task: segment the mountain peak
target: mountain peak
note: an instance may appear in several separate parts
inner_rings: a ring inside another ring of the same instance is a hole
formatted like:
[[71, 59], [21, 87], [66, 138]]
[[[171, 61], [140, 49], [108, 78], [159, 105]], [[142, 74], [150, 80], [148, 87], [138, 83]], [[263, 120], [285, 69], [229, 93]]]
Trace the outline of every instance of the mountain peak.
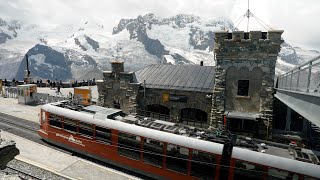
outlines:
[[0, 19], [0, 26], [6, 26], [7, 24], [7, 22], [1, 18]]

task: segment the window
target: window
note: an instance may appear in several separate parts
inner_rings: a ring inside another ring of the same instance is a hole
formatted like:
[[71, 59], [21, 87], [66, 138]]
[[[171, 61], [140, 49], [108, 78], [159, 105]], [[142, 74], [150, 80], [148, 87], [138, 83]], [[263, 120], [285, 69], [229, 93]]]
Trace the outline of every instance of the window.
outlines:
[[215, 169], [215, 155], [204, 152], [199, 151], [197, 150], [193, 150], [192, 154], [191, 171], [191, 176], [197, 177], [203, 179], [214, 179]]
[[51, 114], [50, 112], [49, 118], [49, 122], [50, 126], [61, 128], [62, 128], [62, 124], [61, 117], [54, 114]]
[[119, 100], [115, 101], [113, 101], [113, 107], [117, 109], [122, 109], [120, 108], [121, 106]]
[[310, 177], [306, 176], [304, 176], [304, 180], [317, 180], [317, 178]]
[[150, 164], [157, 166], [162, 167], [163, 151], [164, 144], [162, 142], [154, 140], [148, 139], [144, 139], [144, 152], [143, 159], [144, 157], [144, 162]]
[[167, 147], [167, 156], [166, 160], [167, 164], [167, 169], [173, 170], [182, 173], [187, 174], [187, 165], [189, 153], [189, 149], [184, 147], [176, 146], [178, 145], [168, 144]]
[[298, 180], [299, 178], [300, 177], [296, 174], [283, 170], [276, 169], [272, 168], [269, 168], [268, 173], [268, 177], [269, 175], [268, 179], [273, 180], [279, 180], [283, 179]]
[[77, 127], [76, 120], [68, 119], [70, 118], [65, 118], [64, 121], [64, 129], [68, 131], [75, 132], [77, 132], [77, 128], [76, 125]]
[[244, 33], [244, 39], [249, 39], [249, 33]]
[[106, 128], [101, 128], [103, 127], [96, 126], [96, 140], [104, 143], [111, 144], [111, 130]]
[[88, 123], [82, 122], [80, 122], [79, 125], [79, 134], [90, 137], [91, 139], [93, 136], [93, 125]]
[[123, 156], [124, 156], [135, 159], [140, 159], [140, 146], [141, 138], [138, 136], [133, 135], [120, 132], [119, 131], [118, 142], [119, 154]]
[[257, 122], [253, 120], [241, 120], [243, 121], [243, 125], [242, 129], [249, 132], [255, 132], [256, 130], [256, 128]]
[[238, 80], [238, 90], [237, 95], [242, 96], [248, 96], [249, 88], [249, 80]]
[[258, 165], [253, 164], [239, 160], [236, 160], [235, 170], [235, 174], [234, 177], [236, 177], [238, 179], [246, 179], [250, 180], [257, 179], [263, 179], [263, 178], [265, 175], [264, 170], [264, 166]]

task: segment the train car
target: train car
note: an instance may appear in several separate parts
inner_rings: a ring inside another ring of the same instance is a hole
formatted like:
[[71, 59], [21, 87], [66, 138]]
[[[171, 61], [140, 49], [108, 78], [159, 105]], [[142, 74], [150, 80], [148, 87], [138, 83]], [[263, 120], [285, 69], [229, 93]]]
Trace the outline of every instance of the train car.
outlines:
[[[263, 148], [263, 151], [270, 151], [263, 153], [242, 148], [234, 147], [232, 151], [232, 156], [230, 164], [230, 169], [229, 176], [229, 180], [235, 179], [290, 179], [295, 180], [302, 179], [315, 180], [320, 178], [320, 166], [315, 164], [295, 160], [294, 155], [287, 150], [280, 148], [269, 146], [268, 149]], [[318, 163], [318, 159], [314, 161]]]
[[[139, 118], [122, 113], [120, 109], [106, 108], [93, 105], [85, 107], [67, 101], [60, 102], [43, 105], [41, 109], [39, 135], [46, 141], [82, 154], [137, 172], [156, 179], [217, 179], [221, 178], [236, 179], [240, 177], [248, 177], [254, 179], [274, 179], [284, 177], [297, 177], [301, 179], [315, 178], [319, 178], [320, 166], [313, 164], [299, 161], [236, 147], [226, 148], [226, 140], [230, 138], [219, 132], [214, 132], [196, 128], [163, 121], [145, 118]], [[259, 176], [251, 176], [256, 173]], [[285, 172], [289, 175], [284, 176]], [[268, 150], [274, 150], [270, 147]]]
[[122, 117], [121, 110], [109, 108], [103, 108], [96, 106], [89, 106], [79, 110], [77, 106], [72, 106], [65, 102], [60, 102], [43, 105], [41, 109], [39, 134], [44, 140], [57, 145], [94, 158], [141, 173], [156, 179], [218, 179], [219, 175], [219, 166], [222, 153], [223, 148], [222, 144], [196, 139], [203, 131], [195, 132], [193, 139], [187, 136], [187, 129], [177, 126], [173, 123], [159, 121], [139, 120], [132, 116]]

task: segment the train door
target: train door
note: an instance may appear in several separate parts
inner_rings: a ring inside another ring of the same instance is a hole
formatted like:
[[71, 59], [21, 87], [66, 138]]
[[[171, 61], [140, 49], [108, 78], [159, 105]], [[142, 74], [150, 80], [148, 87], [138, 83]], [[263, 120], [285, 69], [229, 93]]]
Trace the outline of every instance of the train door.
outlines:
[[47, 130], [48, 124], [46, 120], [46, 111], [42, 110], [40, 112], [40, 128], [46, 132]]

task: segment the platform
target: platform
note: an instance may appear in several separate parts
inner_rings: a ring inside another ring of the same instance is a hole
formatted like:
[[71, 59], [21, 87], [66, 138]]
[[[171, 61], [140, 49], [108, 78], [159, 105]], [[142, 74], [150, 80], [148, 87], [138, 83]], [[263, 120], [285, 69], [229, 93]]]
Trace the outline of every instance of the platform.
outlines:
[[[30, 121], [39, 122], [38, 113], [39, 115], [41, 105], [33, 106], [20, 104], [18, 103], [18, 99], [14, 98], [4, 98], [0, 96], [0, 113], [8, 114], [9, 115], [28, 120]], [[37, 88], [37, 92], [51, 95], [55, 95], [56, 93], [56, 89], [44, 88]], [[73, 88], [61, 88], [61, 95], [66, 97], [71, 91], [73, 94]], [[97, 86], [93, 86], [92, 89], [92, 99], [96, 101], [98, 97]], [[87, 87], [82, 87], [85, 88], [89, 88]]]
[[[14, 140], [18, 149], [20, 150], [20, 154], [15, 158], [17, 159], [45, 169], [67, 178], [71, 179], [102, 180], [108, 179], [112, 180], [116, 180], [139, 179], [137, 178], [126, 174], [119, 171], [102, 166], [64, 153], [17, 136], [1, 130], [1, 137], [8, 140]], [[38, 114], [39, 114], [41, 105], [33, 106], [18, 104], [18, 99], [12, 98], [6, 98], [0, 97], [0, 113], [2, 113], [17, 117], [31, 121], [38, 122], [39, 120]], [[47, 94], [54, 95], [56, 90], [48, 88], [38, 88], [38, 92]], [[73, 92], [73, 88], [61, 88], [62, 95], [68, 95], [70, 91]], [[92, 95], [95, 99], [97, 96], [97, 92], [96, 87], [93, 87]]]
[[18, 149], [20, 150], [20, 154], [15, 158], [17, 159], [39, 167], [52, 172], [63, 177], [70, 179], [102, 180], [108, 179], [113, 180], [129, 180], [140, 179], [133, 176], [128, 175], [119, 171], [102, 166], [82, 159], [74, 156], [69, 155], [45, 146], [36, 143], [1, 130], [1, 137], [8, 140], [14, 140]]

